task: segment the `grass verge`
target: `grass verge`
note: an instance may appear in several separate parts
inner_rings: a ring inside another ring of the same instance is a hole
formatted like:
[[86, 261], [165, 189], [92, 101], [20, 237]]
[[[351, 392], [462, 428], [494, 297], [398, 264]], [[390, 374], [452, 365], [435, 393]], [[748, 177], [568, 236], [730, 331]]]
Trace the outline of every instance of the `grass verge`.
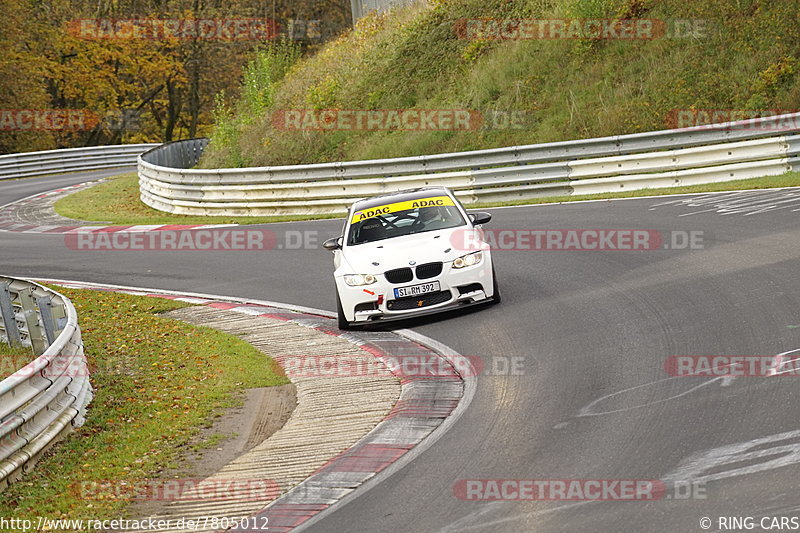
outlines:
[[239, 390], [288, 383], [279, 366], [246, 342], [227, 334], [163, 317], [158, 314], [187, 305], [180, 302], [112, 293], [58, 288], [60, 292], [71, 299], [77, 309], [95, 392], [85, 424], [48, 452], [31, 472], [0, 495], [0, 516], [33, 519], [37, 516], [71, 519], [111, 519], [124, 517], [129, 500], [112, 494], [87, 499], [82, 497], [81, 482], [129, 482], [156, 477], [161, 469], [173, 467], [183, 451], [190, 448], [201, 427], [209, 427], [222, 409], [236, 405], [239, 400], [234, 393]]
[[32, 355], [32, 349], [28, 347], [22, 346], [10, 346], [4, 342], [0, 342], [0, 356], [15, 355]]
[[[68, 196], [58, 201], [55, 206], [57, 212], [63, 216], [85, 220], [104, 220], [113, 224], [211, 224], [226, 223], [255, 224], [296, 220], [340, 218], [344, 215], [252, 217], [193, 217], [160, 213], [139, 202], [135, 176], [124, 176]], [[701, 185], [586, 195], [566, 196], [557, 196], [507, 202], [487, 203], [469, 206], [471, 208], [560, 203], [585, 200], [640, 197], [694, 193], [800, 186], [800, 172], [792, 172], [777, 176], [771, 176]]]
[[[272, 222], [283, 222], [297, 220], [308, 220], [306, 216], [239, 217], [231, 216], [201, 216], [179, 215], [162, 212], [151, 208], [140, 201], [139, 194], [138, 178], [136, 174], [127, 174], [119, 177], [111, 178], [106, 182], [67, 196], [57, 201], [54, 206], [55, 210], [59, 215], [78, 220], [93, 222], [100, 224], [128, 225], [175, 224], [258, 224]], [[337, 218], [342, 215], [316, 216], [316, 218]]]
[[800, 186], [800, 172], [790, 172], [782, 175], [762, 177], [724, 182], [689, 186], [653, 189], [643, 189], [631, 191], [585, 195], [544, 197], [535, 199], [505, 202], [487, 203], [478, 204], [470, 207], [493, 207], [575, 202], [579, 201], [624, 198], [701, 193], [774, 188]]
[[31, 361], [34, 357], [32, 349], [28, 347], [20, 346], [11, 346], [0, 340], [0, 379], [3, 379], [13, 373], [20, 368], [24, 361]]

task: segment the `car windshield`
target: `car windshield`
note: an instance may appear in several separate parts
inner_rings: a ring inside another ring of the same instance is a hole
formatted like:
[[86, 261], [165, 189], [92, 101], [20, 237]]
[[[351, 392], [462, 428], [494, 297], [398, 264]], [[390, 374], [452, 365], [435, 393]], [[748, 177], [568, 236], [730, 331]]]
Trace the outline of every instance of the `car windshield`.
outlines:
[[418, 233], [456, 227], [465, 224], [464, 218], [449, 196], [436, 196], [386, 204], [355, 211], [351, 219], [347, 245], [356, 245]]

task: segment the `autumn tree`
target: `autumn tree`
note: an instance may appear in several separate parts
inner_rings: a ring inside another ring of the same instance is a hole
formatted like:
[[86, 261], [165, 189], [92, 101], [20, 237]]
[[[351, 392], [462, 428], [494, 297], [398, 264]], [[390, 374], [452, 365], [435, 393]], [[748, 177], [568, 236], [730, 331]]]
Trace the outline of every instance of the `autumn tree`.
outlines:
[[[83, 127], [32, 131], [0, 130], [0, 148], [3, 152], [126, 142], [164, 141], [206, 135], [212, 126], [214, 101], [218, 93], [235, 94], [241, 86], [242, 69], [255, 50], [269, 44], [278, 34], [298, 41], [307, 51], [350, 25], [349, 0], [292, 1], [282, 0], [61, 0], [0, 0], [7, 21], [0, 42], [7, 52], [0, 60], [2, 109], [65, 109], [84, 110], [88, 117]], [[254, 19], [278, 21], [265, 32], [235, 33], [234, 40], [185, 30], [196, 20], [245, 21]], [[152, 25], [163, 30], [133, 35], [119, 29], [131, 27], [131, 21], [141, 21], [140, 26]], [[179, 24], [177, 35], [166, 30]]]

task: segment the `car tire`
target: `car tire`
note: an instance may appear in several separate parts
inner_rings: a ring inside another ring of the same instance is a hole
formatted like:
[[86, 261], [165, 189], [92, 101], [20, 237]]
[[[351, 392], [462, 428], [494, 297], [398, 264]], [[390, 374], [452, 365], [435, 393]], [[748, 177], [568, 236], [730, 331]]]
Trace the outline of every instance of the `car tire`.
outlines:
[[494, 266], [492, 266], [493, 282], [493, 291], [492, 304], [499, 304], [501, 301], [501, 294], [498, 286], [497, 277], [495, 271]]
[[337, 289], [336, 294], [337, 313], [338, 323], [338, 328], [341, 330], [348, 330], [353, 329], [345, 316]]

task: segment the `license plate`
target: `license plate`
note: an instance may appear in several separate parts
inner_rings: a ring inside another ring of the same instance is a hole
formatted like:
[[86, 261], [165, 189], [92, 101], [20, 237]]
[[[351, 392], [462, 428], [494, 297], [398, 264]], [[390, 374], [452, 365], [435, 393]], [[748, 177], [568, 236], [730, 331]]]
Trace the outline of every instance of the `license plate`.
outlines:
[[440, 283], [436, 281], [412, 286], [396, 288], [394, 290], [394, 294], [396, 298], [400, 298], [416, 296], [429, 293], [440, 291]]

